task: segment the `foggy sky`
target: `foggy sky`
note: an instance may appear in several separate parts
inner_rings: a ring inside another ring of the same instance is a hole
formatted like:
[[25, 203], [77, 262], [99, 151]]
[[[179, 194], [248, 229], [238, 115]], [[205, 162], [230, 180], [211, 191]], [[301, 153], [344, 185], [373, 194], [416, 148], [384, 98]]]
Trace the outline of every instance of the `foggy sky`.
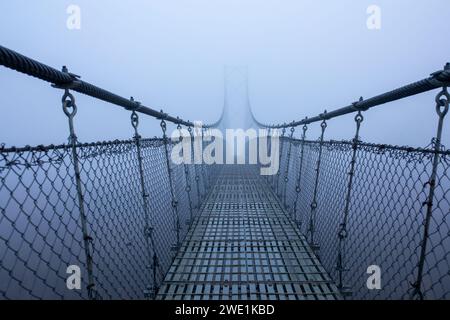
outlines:
[[[240, 65], [248, 68], [250, 104], [255, 115], [263, 123], [288, 122], [345, 106], [362, 96], [366, 98], [424, 78], [450, 61], [449, 22], [450, 3], [446, 0], [417, 1], [397, 0], [286, 1], [200, 0], [156, 1], [17, 0], [0, 2], [0, 44], [57, 68], [66, 64], [71, 72], [81, 75], [84, 80], [126, 97], [133, 96], [148, 106], [186, 119], [213, 122], [220, 116], [224, 102], [224, 66]], [[66, 142], [68, 134], [67, 121], [61, 107], [62, 92], [37, 79], [0, 67], [0, 142], [15, 146]], [[433, 92], [378, 107], [366, 112], [361, 131], [362, 139], [367, 141], [418, 146], [426, 146], [435, 133], [437, 120]], [[74, 121], [80, 142], [130, 138], [133, 133], [129, 120], [130, 111], [76, 93], [78, 113]], [[336, 139], [351, 139], [354, 131], [353, 115], [329, 122], [326, 137]], [[381, 8], [381, 30], [370, 30], [366, 27], [367, 7], [374, 3]], [[81, 30], [68, 30], [66, 9], [71, 3], [81, 7]], [[158, 121], [141, 116], [141, 135], [146, 136], [161, 135]], [[319, 133], [317, 124], [308, 132], [315, 140]], [[444, 127], [444, 145], [448, 140], [448, 120]]]

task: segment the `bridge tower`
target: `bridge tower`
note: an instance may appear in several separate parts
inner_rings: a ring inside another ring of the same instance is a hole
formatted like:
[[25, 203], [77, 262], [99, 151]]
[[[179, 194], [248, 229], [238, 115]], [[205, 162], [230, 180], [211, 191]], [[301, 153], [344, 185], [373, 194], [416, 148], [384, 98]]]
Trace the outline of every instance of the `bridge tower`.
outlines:
[[253, 118], [250, 104], [248, 78], [248, 66], [224, 66], [224, 99], [223, 114], [216, 128], [222, 132], [224, 139], [224, 154], [226, 159], [227, 147], [229, 152], [234, 149], [235, 163], [243, 163], [248, 164], [249, 160], [248, 146], [249, 138], [245, 137], [245, 149], [243, 153], [242, 148], [238, 148], [237, 139], [230, 140], [226, 138], [226, 129], [234, 130], [235, 134], [240, 129], [245, 132], [249, 129], [253, 129], [257, 130], [258, 128]]

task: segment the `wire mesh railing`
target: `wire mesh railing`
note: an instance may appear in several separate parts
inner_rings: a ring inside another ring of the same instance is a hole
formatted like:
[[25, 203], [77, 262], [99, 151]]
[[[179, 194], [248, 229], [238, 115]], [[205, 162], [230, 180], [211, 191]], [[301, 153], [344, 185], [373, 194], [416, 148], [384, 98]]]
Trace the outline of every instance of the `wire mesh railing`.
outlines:
[[[166, 133], [168, 122], [187, 127], [193, 140], [193, 123], [144, 106], [132, 98], [127, 99], [83, 81], [63, 67], [61, 72], [0, 45], [0, 64], [15, 70], [51, 83], [56, 88], [63, 89], [62, 107], [69, 123], [69, 139], [68, 144], [19, 148], [0, 146], [0, 299], [55, 299], [59, 298], [120, 299], [133, 299], [154, 298], [159, 285], [172, 262], [192, 219], [196, 215], [213, 179], [214, 166], [199, 164], [174, 164], [170, 158], [173, 147], [182, 140], [169, 139]], [[130, 110], [134, 137], [129, 140], [83, 144], [78, 142], [74, 120], [78, 109], [72, 90]], [[161, 120], [162, 138], [144, 139], [138, 133], [139, 113]], [[82, 282], [78, 290], [69, 290], [67, 281], [73, 270], [72, 266], [79, 269]]]
[[[432, 166], [433, 154], [432, 149], [397, 148], [393, 146], [359, 143], [356, 169], [353, 177], [352, 196], [349, 204], [348, 219], [346, 223], [345, 247], [339, 248], [339, 241], [345, 209], [349, 175], [353, 150], [351, 141], [324, 141], [317, 194], [315, 220], [312, 225], [313, 213], [311, 207], [314, 202], [314, 185], [319, 154], [319, 142], [295, 140], [284, 141], [292, 145], [292, 156], [294, 160], [289, 168], [289, 172], [300, 173], [300, 154], [303, 146], [303, 160], [299, 188], [295, 181], [289, 180], [286, 184], [288, 193], [279, 195], [286, 198], [287, 208], [295, 218], [299, 227], [304, 234], [310, 236], [313, 231], [318, 255], [325, 268], [338, 284], [340, 276], [347, 290], [353, 293], [351, 297], [364, 299], [381, 298], [408, 299], [412, 297], [421, 248], [423, 244], [423, 230], [426, 213], [426, 204], [429, 191], [428, 183]], [[450, 218], [449, 214], [450, 170], [450, 151], [442, 151], [438, 166], [438, 175], [432, 217], [429, 232], [429, 242], [425, 258], [426, 263], [423, 272], [422, 294], [429, 299], [448, 299], [450, 294], [450, 275], [449, 271], [450, 259]], [[367, 269], [371, 265], [377, 265], [381, 268], [382, 290], [370, 290], [366, 287]], [[344, 256], [344, 265], [338, 266], [339, 254]]]
[[[65, 68], [61, 72], [0, 46], [0, 64], [52, 83], [64, 91], [62, 104], [69, 123], [69, 144], [18, 148], [0, 147], [0, 299], [45, 299], [66, 298], [79, 299], [154, 298], [158, 287], [171, 264], [193, 218], [214, 181], [216, 166], [203, 164], [175, 164], [168, 158], [177, 141], [168, 138], [166, 121], [187, 127], [191, 139], [193, 123], [150, 109], [131, 99], [125, 99], [81, 80]], [[361, 299], [413, 298], [450, 299], [450, 174], [449, 170], [450, 152], [443, 146], [443, 123], [449, 107], [450, 64], [444, 69], [423, 80], [367, 100], [361, 100], [347, 107], [289, 124], [266, 126], [254, 120], [257, 125], [273, 130], [282, 129], [279, 172], [267, 178], [280, 200], [291, 215], [343, 295]], [[415, 148], [365, 143], [360, 140], [360, 130], [364, 119], [362, 112], [373, 106], [442, 87], [436, 98], [438, 121], [437, 133], [427, 148]], [[83, 144], [78, 142], [74, 123], [77, 107], [72, 90], [130, 109], [134, 137], [128, 140]], [[335, 141], [325, 138], [329, 119], [356, 111], [356, 133], [351, 141]], [[138, 133], [139, 113], [161, 120], [162, 138], [144, 139]], [[382, 273], [382, 290], [367, 290], [368, 266], [380, 266]], [[78, 266], [81, 270], [82, 290], [67, 290], [67, 266]], [[308, 125], [321, 121], [321, 135], [317, 141], [307, 140]], [[295, 128], [303, 124], [301, 139], [295, 138]], [[192, 144], [191, 159], [195, 152]]]
[[[292, 137], [296, 124], [292, 124], [291, 134], [286, 136], [286, 126], [282, 127], [280, 154], [280, 169], [278, 174], [268, 179], [281, 201], [290, 213], [344, 296], [360, 299], [450, 299], [450, 153], [442, 143], [443, 122], [449, 108], [449, 95], [445, 86], [436, 96], [436, 110], [438, 117], [437, 132], [430, 145], [425, 148], [417, 148], [365, 143], [360, 140], [360, 131], [364, 117], [360, 109], [355, 117], [356, 131], [354, 138], [348, 141], [325, 140], [328, 117], [322, 117], [320, 138], [314, 141], [306, 139], [309, 121], [304, 121], [301, 139]], [[376, 266], [381, 272], [381, 282], [377, 288], [369, 287], [367, 281], [371, 273], [370, 266]]]
[[[144, 184], [149, 197], [149, 217], [147, 222], [140, 182], [140, 174], [135, 140], [117, 141], [76, 145], [87, 225], [93, 276], [92, 298], [139, 298], [152, 297], [176, 253], [178, 230], [181, 238], [186, 234], [192, 207], [194, 216], [206, 191], [204, 175], [195, 173], [203, 170], [210, 175], [212, 166], [189, 165], [190, 172], [187, 177], [183, 165], [171, 165], [178, 211], [178, 218], [174, 213], [164, 149], [163, 139], [143, 139], [141, 145]], [[2, 298], [14, 299], [39, 298], [88, 298], [88, 277], [82, 276], [83, 290], [66, 290], [66, 268], [70, 265], [80, 265], [83, 276], [88, 274], [84, 252], [86, 244], [80, 222], [80, 213], [71, 145], [56, 146], [0, 149], [0, 250], [1, 254], [0, 275], [0, 294]], [[196, 178], [200, 188], [188, 188], [196, 183]], [[149, 246], [147, 238], [153, 238]]]

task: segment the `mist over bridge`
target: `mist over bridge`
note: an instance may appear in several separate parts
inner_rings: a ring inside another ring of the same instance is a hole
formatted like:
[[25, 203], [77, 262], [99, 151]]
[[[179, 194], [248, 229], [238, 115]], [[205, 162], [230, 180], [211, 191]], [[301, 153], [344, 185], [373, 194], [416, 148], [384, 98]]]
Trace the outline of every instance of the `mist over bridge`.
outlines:
[[[51, 83], [63, 92], [62, 106], [69, 123], [69, 142], [62, 145], [13, 147], [3, 145], [0, 149], [0, 256], [0, 293], [3, 298], [71, 298], [244, 299], [449, 298], [450, 293], [449, 176], [449, 152], [443, 145], [443, 128], [448, 110], [450, 73], [448, 66], [427, 78], [372, 98], [359, 100], [345, 107], [285, 124], [263, 124], [256, 120], [251, 111], [246, 82], [227, 81], [223, 115], [216, 123], [202, 125], [202, 139], [211, 128], [263, 128], [270, 138], [277, 129], [280, 133], [279, 158], [280, 169], [277, 174], [264, 177], [258, 174], [259, 165], [240, 165], [172, 164], [169, 153], [177, 142], [168, 139], [170, 124], [191, 129], [195, 123], [150, 108], [132, 99], [124, 98], [80, 79], [65, 68], [60, 71], [0, 46], [0, 64]], [[437, 96], [430, 104], [436, 114], [437, 128], [429, 146], [420, 148], [373, 144], [363, 141], [365, 111], [374, 107], [435, 89]], [[76, 133], [82, 125], [76, 123], [76, 93], [81, 93], [130, 110], [132, 138], [127, 140], [86, 143], [79, 142]], [[345, 142], [327, 139], [327, 128], [335, 117], [355, 113], [353, 124], [356, 133]], [[139, 124], [147, 116], [160, 119], [162, 138], [146, 138], [139, 135]], [[68, 265], [80, 265], [83, 274], [81, 290], [68, 290], [66, 286]], [[366, 268], [377, 264], [382, 270], [382, 290], [368, 290]], [[320, 125], [320, 138], [308, 136], [308, 128]], [[273, 150], [269, 138], [267, 150]]]

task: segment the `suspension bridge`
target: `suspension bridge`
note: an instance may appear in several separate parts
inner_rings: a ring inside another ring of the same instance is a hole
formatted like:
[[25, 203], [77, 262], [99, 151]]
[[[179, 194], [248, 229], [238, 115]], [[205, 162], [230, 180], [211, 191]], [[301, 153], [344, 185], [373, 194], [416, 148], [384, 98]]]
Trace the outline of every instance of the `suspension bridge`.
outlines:
[[[61, 110], [67, 116], [69, 141], [65, 144], [16, 147], [1, 144], [0, 152], [0, 298], [5, 299], [164, 299], [208, 300], [405, 299], [450, 299], [450, 153], [443, 145], [443, 131], [449, 104], [450, 64], [423, 79], [368, 99], [360, 99], [346, 106], [296, 121], [280, 124], [263, 124], [256, 119], [251, 111], [245, 80], [236, 100], [226, 99], [222, 114], [218, 122], [203, 125], [196, 134], [193, 122], [148, 107], [132, 98], [128, 99], [85, 81], [64, 67], [61, 71], [0, 45], [0, 65], [49, 83], [62, 94]], [[168, 126], [187, 130], [191, 136], [200, 135], [202, 145], [206, 143], [210, 128], [260, 128], [270, 138], [279, 135], [279, 149], [268, 138], [266, 148], [271, 152], [279, 151], [279, 170], [275, 175], [260, 175], [261, 164], [220, 165], [173, 163], [169, 155], [178, 142], [168, 138]], [[366, 142], [360, 136], [367, 110], [436, 89], [436, 97], [428, 109], [436, 114], [436, 133], [427, 147], [396, 146]], [[85, 143], [77, 141], [77, 131], [84, 124], [76, 122], [76, 94], [83, 94], [130, 111], [130, 139]], [[327, 128], [335, 118], [353, 113], [354, 135], [342, 142], [327, 138]], [[161, 128], [161, 138], [145, 138], [139, 134], [139, 124], [148, 117], [159, 119]], [[367, 288], [367, 268], [375, 263], [382, 269], [382, 289], [373, 291]], [[67, 267], [72, 265], [81, 267], [82, 283], [80, 290], [67, 290]], [[310, 126], [320, 126], [320, 137], [307, 137]], [[225, 96], [235, 89], [226, 85]]]

